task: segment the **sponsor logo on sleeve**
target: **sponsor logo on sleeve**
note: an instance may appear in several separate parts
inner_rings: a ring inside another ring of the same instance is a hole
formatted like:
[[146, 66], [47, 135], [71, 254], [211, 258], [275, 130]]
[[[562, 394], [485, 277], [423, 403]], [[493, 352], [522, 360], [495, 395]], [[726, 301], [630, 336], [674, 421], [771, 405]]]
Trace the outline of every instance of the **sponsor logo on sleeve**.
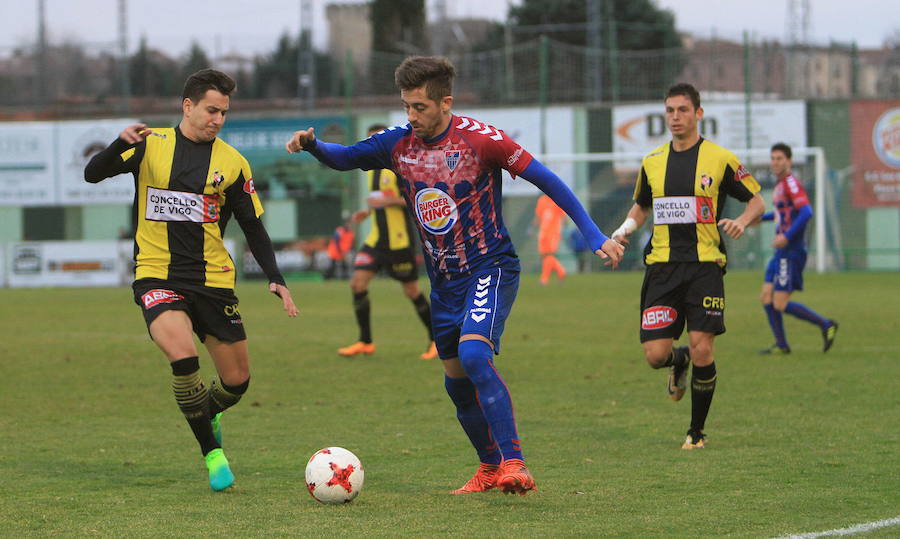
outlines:
[[644, 310], [642, 316], [642, 322], [641, 327], [645, 330], [652, 330], [661, 329], [669, 326], [677, 320], [677, 311], [673, 308], [666, 306], [654, 306]]
[[514, 165], [521, 157], [524, 151], [522, 147], [518, 147], [513, 154], [510, 155], [507, 161], [507, 166], [510, 167]]
[[184, 299], [184, 297], [171, 290], [163, 289], [154, 289], [148, 291], [141, 296], [141, 300], [146, 311], [160, 304], [173, 303]]
[[415, 215], [425, 230], [434, 235], [443, 235], [450, 231], [459, 219], [457, 205], [451, 196], [442, 190], [434, 188], [426, 188], [417, 192], [415, 199]]
[[243, 188], [244, 192], [248, 194], [252, 194], [256, 193], [252, 177], [244, 182], [244, 184]]
[[748, 177], [752, 177], [747, 169], [741, 164], [735, 173], [735, 179], [738, 181], [742, 181]]

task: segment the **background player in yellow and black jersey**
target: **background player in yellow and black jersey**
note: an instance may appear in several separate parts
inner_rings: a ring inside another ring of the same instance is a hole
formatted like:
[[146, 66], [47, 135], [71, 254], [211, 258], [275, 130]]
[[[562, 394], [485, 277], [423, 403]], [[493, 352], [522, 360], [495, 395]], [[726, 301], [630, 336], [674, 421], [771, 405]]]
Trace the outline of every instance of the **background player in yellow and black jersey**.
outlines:
[[[141, 307], [151, 337], [172, 364], [174, 396], [199, 444], [208, 468], [210, 485], [216, 491], [232, 486], [234, 478], [221, 447], [220, 413], [239, 401], [249, 385], [249, 359], [246, 338], [235, 289], [235, 265], [223, 243], [224, 228], [233, 215], [243, 230], [250, 249], [268, 277], [270, 291], [278, 295], [289, 316], [296, 316], [298, 312], [277, 266], [270, 239], [259, 217], [264, 210], [253, 187], [251, 170], [246, 159], [217, 136], [225, 120], [235, 82], [222, 72], [208, 69], [190, 75], [185, 84], [182, 104], [183, 118], [176, 128], [149, 129], [145, 124], [129, 125], [109, 147], [92, 158], [85, 169], [85, 180], [92, 183], [130, 171], [135, 177], [135, 262], [134, 301]], [[192, 332], [197, 334], [210, 353], [219, 377], [206, 386], [200, 378], [198, 355]]]
[[[405, 201], [400, 194], [396, 176], [391, 170], [375, 169], [367, 172], [369, 194], [366, 201], [369, 208], [355, 212], [350, 219], [356, 224], [372, 216], [371, 230], [354, 261], [354, 270], [350, 283], [353, 296], [353, 306], [359, 330], [359, 341], [337, 351], [341, 356], [352, 356], [362, 354], [373, 354], [375, 350], [371, 328], [370, 301], [368, 295], [368, 285], [380, 269], [384, 269], [388, 275], [402, 284], [404, 294], [412, 301], [416, 311], [428, 333], [429, 346], [420, 357], [426, 360], [437, 358], [437, 352], [432, 332], [430, 307], [418, 284], [418, 268], [415, 257], [412, 232]], [[369, 126], [368, 132], [370, 136], [386, 128], [382, 123]]]
[[[667, 390], [673, 400], [679, 401], [686, 391], [688, 371], [692, 362], [692, 418], [683, 449], [703, 448], [705, 435], [703, 431], [717, 380], [713, 351], [714, 336], [724, 333], [724, 275], [727, 253], [718, 228], [736, 239], [765, 211], [759, 185], [733, 153], [699, 136], [698, 124], [703, 115], [699, 93], [692, 85], [681, 83], [670, 88], [665, 98], [665, 118], [673, 140], [649, 153], [643, 160], [634, 194], [635, 201], [625, 221], [613, 234], [612, 238], [621, 242], [644, 223], [652, 212], [653, 232], [644, 254], [646, 269], [641, 295], [641, 340], [647, 362], [654, 368], [670, 367]], [[742, 214], [735, 219], [721, 218], [727, 195], [747, 204]], [[686, 323], [689, 334], [689, 345], [673, 349], [673, 342], [681, 336]]]

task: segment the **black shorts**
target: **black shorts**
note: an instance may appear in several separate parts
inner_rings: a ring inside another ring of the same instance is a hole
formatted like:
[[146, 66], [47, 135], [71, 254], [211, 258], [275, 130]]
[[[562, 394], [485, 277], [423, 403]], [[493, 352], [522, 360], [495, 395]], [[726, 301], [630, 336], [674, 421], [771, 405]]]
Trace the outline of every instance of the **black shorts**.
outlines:
[[383, 250], [364, 245], [357, 254], [354, 260], [354, 269], [366, 270], [376, 273], [383, 268], [391, 278], [404, 283], [418, 280], [418, 267], [415, 260], [415, 255], [412, 248], [392, 250]]
[[725, 332], [724, 317], [724, 292], [723, 269], [715, 262], [677, 262], [652, 264], [646, 268], [641, 294], [641, 319], [640, 342], [664, 338], [678, 339], [682, 334], [686, 319], [688, 331], [699, 331], [718, 335]]
[[186, 312], [192, 322], [193, 329], [202, 343], [209, 334], [222, 342], [237, 342], [247, 339], [238, 304], [238, 299], [232, 290], [194, 285], [187, 285], [165, 280], [147, 278], [134, 281], [132, 285], [135, 303], [141, 307], [148, 330], [152, 322], [163, 312], [171, 310], [180, 310]]

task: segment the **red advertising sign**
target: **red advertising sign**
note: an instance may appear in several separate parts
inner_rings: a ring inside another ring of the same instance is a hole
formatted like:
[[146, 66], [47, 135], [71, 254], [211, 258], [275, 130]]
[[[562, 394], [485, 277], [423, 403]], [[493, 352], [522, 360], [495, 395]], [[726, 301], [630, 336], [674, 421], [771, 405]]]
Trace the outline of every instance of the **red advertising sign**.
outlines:
[[900, 207], [900, 100], [886, 100], [884, 101], [860, 101], [851, 103], [850, 111], [851, 135], [851, 159], [854, 165], [852, 198], [854, 206], [858, 208], [891, 206]]

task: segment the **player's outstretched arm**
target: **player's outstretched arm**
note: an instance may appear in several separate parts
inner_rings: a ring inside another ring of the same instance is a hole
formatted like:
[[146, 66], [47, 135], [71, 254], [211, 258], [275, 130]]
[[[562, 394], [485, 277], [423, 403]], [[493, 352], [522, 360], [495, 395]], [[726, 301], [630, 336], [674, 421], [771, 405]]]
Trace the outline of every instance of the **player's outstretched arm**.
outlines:
[[391, 164], [389, 156], [383, 152], [383, 148], [371, 137], [350, 146], [321, 141], [315, 137], [313, 128], [295, 132], [285, 146], [288, 153], [297, 153], [302, 150], [308, 152], [321, 162], [332, 169], [344, 171], [356, 169], [370, 170], [376, 168], [390, 168]]
[[105, 149], [92, 157], [86, 166], [84, 172], [85, 181], [92, 183], [97, 183], [103, 180], [132, 170], [132, 162], [121, 160], [121, 154], [130, 148], [146, 139], [153, 131], [144, 124], [140, 123], [128, 126], [120, 133], [118, 138]]
[[[575, 223], [591, 247], [591, 250], [603, 258], [610, 258], [610, 265], [616, 267], [621, 257], [620, 251], [613, 245], [608, 243], [610, 239], [604, 235], [590, 217], [576, 196], [560, 178], [536, 159], [532, 160], [520, 176], [535, 185], [550, 197], [560, 208], [564, 210]], [[611, 242], [618, 245], [615, 241]], [[607, 249], [602, 248], [606, 245]]]
[[762, 216], [765, 210], [765, 205], [763, 200], [758, 192], [747, 202], [744, 212], [735, 219], [720, 219], [718, 224], [727, 235], [735, 239], [739, 238], [744, 234], [745, 228]]

